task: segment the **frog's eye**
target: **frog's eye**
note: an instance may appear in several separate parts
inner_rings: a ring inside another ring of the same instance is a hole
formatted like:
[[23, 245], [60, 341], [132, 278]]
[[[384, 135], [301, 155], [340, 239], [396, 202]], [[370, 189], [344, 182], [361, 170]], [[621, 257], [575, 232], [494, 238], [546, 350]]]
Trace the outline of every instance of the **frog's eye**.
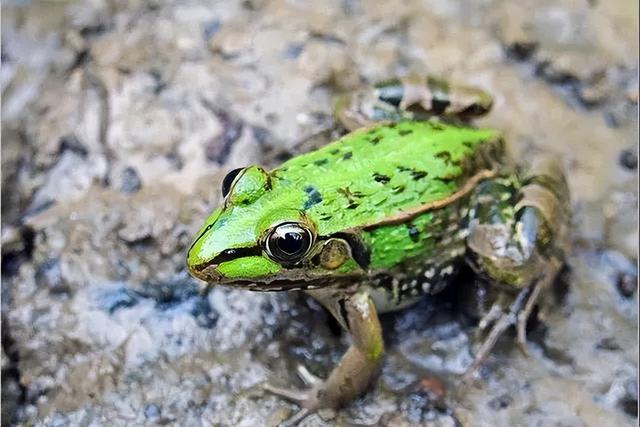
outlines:
[[313, 232], [297, 223], [284, 223], [277, 226], [271, 231], [266, 240], [265, 248], [268, 255], [275, 261], [289, 263], [295, 263], [304, 257], [309, 252], [314, 240]]
[[224, 178], [222, 182], [222, 197], [226, 197], [230, 191], [232, 185], [234, 180], [237, 176], [244, 168], [238, 168], [229, 172]]

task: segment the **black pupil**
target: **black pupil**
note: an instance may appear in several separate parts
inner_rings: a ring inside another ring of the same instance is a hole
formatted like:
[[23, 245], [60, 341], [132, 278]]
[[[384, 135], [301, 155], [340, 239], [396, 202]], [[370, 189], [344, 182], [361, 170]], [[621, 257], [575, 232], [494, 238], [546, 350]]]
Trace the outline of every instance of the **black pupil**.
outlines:
[[300, 233], [292, 232], [288, 232], [281, 236], [278, 240], [278, 246], [281, 251], [289, 255], [293, 255], [298, 253], [305, 248], [303, 248], [304, 241], [303, 237]]

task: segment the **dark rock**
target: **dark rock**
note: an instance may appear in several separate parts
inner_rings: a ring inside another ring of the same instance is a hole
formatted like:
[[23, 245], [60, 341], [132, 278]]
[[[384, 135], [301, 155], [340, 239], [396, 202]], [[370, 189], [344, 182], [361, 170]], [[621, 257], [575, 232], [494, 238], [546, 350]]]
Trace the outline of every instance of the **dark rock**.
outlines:
[[212, 37], [219, 31], [222, 26], [222, 24], [219, 20], [215, 19], [210, 21], [209, 21], [204, 24], [202, 30], [203, 40], [207, 41]]
[[35, 277], [38, 284], [49, 289], [51, 293], [55, 294], [68, 292], [69, 288], [63, 285], [63, 281], [59, 259], [49, 259], [39, 265]]
[[197, 297], [193, 298], [192, 305], [190, 312], [196, 319], [197, 324], [202, 327], [207, 328], [213, 328], [216, 324], [218, 320], [219, 316], [217, 312], [212, 308], [207, 298], [202, 296]]
[[142, 184], [139, 176], [136, 171], [133, 167], [127, 167], [122, 171], [120, 191], [125, 194], [132, 194], [140, 190]]
[[596, 344], [596, 348], [601, 350], [612, 351], [619, 351], [621, 348], [617, 342], [616, 341], [614, 337], [605, 337]]
[[284, 53], [286, 58], [291, 59], [295, 59], [299, 57], [302, 52], [304, 48], [304, 44], [298, 43], [292, 43], [287, 46]]
[[149, 404], [145, 407], [144, 412], [145, 418], [150, 419], [158, 418], [160, 416], [161, 412], [160, 408], [155, 404]]
[[619, 164], [623, 167], [629, 170], [637, 170], [638, 166], [638, 157], [637, 150], [633, 149], [625, 149], [620, 153], [619, 160]]
[[491, 400], [488, 404], [490, 408], [497, 411], [503, 409], [504, 409], [510, 406], [513, 400], [511, 396], [507, 394], [503, 394], [503, 395], [497, 397]]
[[140, 300], [140, 295], [133, 290], [123, 287], [121, 287], [114, 290], [107, 291], [98, 296], [97, 301], [99, 307], [104, 310], [112, 314], [119, 309], [134, 307]]
[[637, 275], [626, 272], [620, 272], [617, 279], [616, 283], [616, 287], [618, 291], [623, 297], [627, 298], [631, 298], [637, 290], [638, 286], [638, 279]]
[[519, 61], [525, 61], [531, 58], [535, 52], [538, 47], [538, 43], [534, 41], [518, 41], [520, 42], [515, 42], [506, 47], [506, 51], [508, 56], [513, 59]]
[[223, 132], [206, 145], [205, 150], [205, 156], [210, 161], [222, 165], [225, 163], [231, 151], [233, 144], [240, 138], [244, 126], [242, 121], [225, 112], [218, 111], [216, 114], [223, 127]]
[[73, 152], [83, 158], [86, 158], [88, 154], [88, 150], [74, 134], [70, 134], [65, 136], [60, 139], [59, 154], [60, 154], [67, 150]]

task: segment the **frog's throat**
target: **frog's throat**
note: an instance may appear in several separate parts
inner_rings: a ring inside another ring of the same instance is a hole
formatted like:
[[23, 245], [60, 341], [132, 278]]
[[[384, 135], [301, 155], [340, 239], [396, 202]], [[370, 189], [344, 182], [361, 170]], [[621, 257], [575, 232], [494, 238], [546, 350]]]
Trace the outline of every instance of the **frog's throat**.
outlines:
[[398, 213], [380, 220], [359, 227], [357, 228], [366, 230], [383, 226], [400, 224], [409, 220], [426, 212], [438, 209], [446, 206], [465, 196], [477, 186], [479, 182], [496, 176], [498, 172], [496, 168], [491, 169], [484, 169], [479, 171], [468, 179], [462, 187], [457, 191], [446, 197]]

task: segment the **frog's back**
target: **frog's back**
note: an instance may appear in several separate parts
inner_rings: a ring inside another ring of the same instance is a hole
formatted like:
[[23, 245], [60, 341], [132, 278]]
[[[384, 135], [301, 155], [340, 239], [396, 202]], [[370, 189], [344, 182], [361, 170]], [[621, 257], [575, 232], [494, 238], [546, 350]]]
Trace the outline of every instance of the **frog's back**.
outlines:
[[317, 222], [319, 235], [327, 235], [347, 229], [368, 227], [395, 215], [431, 203], [445, 200], [461, 188], [477, 174], [490, 168], [503, 157], [502, 139], [497, 131], [454, 126], [433, 122], [400, 122], [356, 131], [320, 149], [292, 159], [273, 171], [274, 197], [296, 200], [300, 208]]

